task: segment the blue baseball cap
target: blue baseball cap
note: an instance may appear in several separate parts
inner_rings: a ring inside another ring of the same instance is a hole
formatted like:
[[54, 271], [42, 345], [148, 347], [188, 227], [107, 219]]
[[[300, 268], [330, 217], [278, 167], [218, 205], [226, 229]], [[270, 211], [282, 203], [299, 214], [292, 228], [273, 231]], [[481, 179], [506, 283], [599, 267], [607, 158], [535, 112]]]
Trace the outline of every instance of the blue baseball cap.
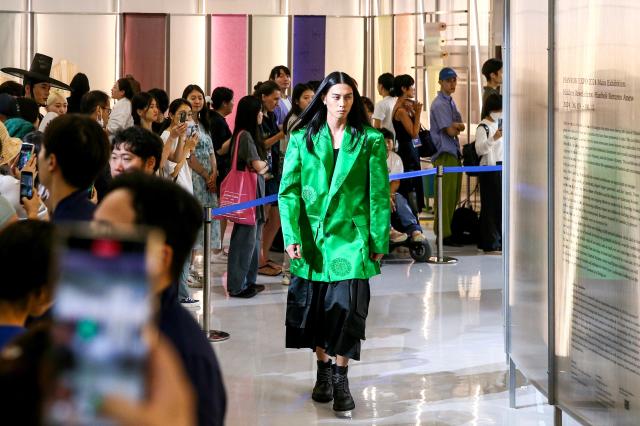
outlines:
[[447, 80], [453, 78], [457, 78], [457, 74], [453, 69], [449, 67], [444, 67], [439, 73], [439, 80], [443, 80], [441, 81]]

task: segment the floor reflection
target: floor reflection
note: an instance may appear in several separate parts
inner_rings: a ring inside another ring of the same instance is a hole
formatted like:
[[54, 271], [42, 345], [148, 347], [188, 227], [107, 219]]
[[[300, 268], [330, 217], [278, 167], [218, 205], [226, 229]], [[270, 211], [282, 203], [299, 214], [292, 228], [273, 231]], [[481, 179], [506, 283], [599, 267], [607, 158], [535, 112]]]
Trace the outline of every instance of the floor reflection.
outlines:
[[[497, 256], [483, 256], [468, 248], [452, 254], [460, 259], [456, 265], [418, 264], [409, 259], [395, 258], [383, 265], [383, 274], [371, 281], [372, 297], [367, 325], [367, 339], [363, 344], [362, 361], [350, 365], [350, 383], [357, 405], [351, 420], [337, 419], [331, 409], [331, 404], [312, 403], [310, 396], [315, 377], [315, 362], [311, 351], [284, 349], [284, 319], [287, 287], [280, 284], [280, 277], [261, 277], [259, 282], [268, 288], [251, 300], [229, 299], [224, 290], [225, 265], [214, 264], [212, 268], [211, 327], [231, 332], [231, 339], [214, 346], [223, 368], [229, 401], [227, 425], [285, 425], [290, 426], [319, 424], [388, 425], [552, 425], [551, 411], [530, 387], [523, 389], [519, 401], [528, 408], [509, 411], [502, 320], [502, 259]], [[194, 290], [196, 296], [202, 297], [202, 290]], [[525, 384], [520, 376], [517, 383]]]

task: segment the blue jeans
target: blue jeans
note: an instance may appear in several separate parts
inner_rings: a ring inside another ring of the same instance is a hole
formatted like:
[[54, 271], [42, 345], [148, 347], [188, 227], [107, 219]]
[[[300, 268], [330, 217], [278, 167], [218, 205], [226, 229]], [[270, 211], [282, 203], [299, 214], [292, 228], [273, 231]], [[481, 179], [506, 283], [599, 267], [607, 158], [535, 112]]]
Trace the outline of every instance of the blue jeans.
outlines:
[[229, 247], [227, 275], [227, 290], [229, 294], [236, 295], [256, 284], [257, 277], [259, 253], [261, 245], [262, 231], [264, 222], [260, 221], [255, 225], [244, 225], [234, 224]]
[[393, 227], [397, 230], [408, 234], [409, 235], [416, 231], [422, 232], [422, 229], [417, 220], [416, 217], [412, 211], [406, 198], [401, 193], [396, 193], [395, 198], [396, 210], [391, 215], [391, 222]]

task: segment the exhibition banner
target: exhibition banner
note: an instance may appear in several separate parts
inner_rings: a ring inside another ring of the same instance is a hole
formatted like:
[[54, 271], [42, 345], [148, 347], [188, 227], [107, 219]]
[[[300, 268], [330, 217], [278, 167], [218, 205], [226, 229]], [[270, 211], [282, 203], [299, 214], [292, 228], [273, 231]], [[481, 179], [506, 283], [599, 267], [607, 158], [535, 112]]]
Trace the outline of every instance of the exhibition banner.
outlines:
[[639, 316], [640, 220], [640, 93], [640, 3], [636, 0], [556, 0], [555, 145], [555, 261], [557, 395], [560, 406], [585, 423], [596, 425], [612, 424], [637, 425], [640, 420], [640, 321]]

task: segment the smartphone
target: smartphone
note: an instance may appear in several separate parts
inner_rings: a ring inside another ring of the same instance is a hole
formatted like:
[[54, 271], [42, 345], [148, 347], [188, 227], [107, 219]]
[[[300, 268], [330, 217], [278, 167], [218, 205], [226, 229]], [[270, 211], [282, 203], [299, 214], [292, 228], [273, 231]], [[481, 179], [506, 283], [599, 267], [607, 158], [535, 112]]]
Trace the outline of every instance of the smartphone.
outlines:
[[502, 123], [503, 119], [501, 118], [499, 119], [498, 120], [498, 129], [502, 130]]
[[116, 395], [127, 399], [140, 401], [147, 395], [146, 374], [148, 359], [148, 348], [143, 336], [143, 329], [150, 321], [153, 312], [152, 295], [147, 277], [146, 255], [151, 243], [148, 235], [140, 231], [125, 235], [97, 231], [84, 227], [69, 226], [58, 229], [57, 249], [59, 274], [53, 314], [52, 337], [53, 349], [53, 364], [56, 377], [54, 382], [53, 399], [47, 410], [47, 424], [68, 424], [109, 425], [114, 424], [99, 415], [100, 402], [105, 395]]
[[181, 123], [185, 123], [186, 121], [187, 115], [186, 111], [181, 111], [179, 115], [179, 122]]
[[24, 198], [31, 199], [33, 196], [33, 188], [34, 184], [33, 179], [33, 172], [28, 172], [22, 171], [20, 181], [20, 199]]
[[187, 137], [191, 137], [194, 134], [198, 133], [199, 129], [198, 125], [196, 124], [190, 125], [187, 131]]
[[94, 184], [92, 184], [88, 189], [88, 193], [87, 195], [89, 199], [92, 199], [93, 195], [94, 188], [95, 188]]
[[34, 152], [34, 145], [30, 143], [22, 143], [22, 144], [17, 165], [18, 170], [22, 170], [31, 158]]

